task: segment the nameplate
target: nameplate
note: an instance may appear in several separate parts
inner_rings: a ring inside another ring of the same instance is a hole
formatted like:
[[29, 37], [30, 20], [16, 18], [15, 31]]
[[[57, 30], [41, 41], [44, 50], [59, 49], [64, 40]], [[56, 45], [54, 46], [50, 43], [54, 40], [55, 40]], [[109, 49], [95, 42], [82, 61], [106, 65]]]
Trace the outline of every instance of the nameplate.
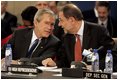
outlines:
[[81, 78], [83, 77], [83, 72], [82, 68], [62, 68], [62, 76], [66, 77], [70, 77]]
[[83, 72], [83, 77], [95, 79], [111, 79], [111, 74], [110, 73], [106, 73], [94, 72]]
[[42, 71], [38, 69], [34, 66], [30, 65], [11, 65], [13, 66], [8, 66], [7, 70], [8, 72], [17, 73], [27, 73], [25, 74], [29, 73], [36, 74], [43, 72]]

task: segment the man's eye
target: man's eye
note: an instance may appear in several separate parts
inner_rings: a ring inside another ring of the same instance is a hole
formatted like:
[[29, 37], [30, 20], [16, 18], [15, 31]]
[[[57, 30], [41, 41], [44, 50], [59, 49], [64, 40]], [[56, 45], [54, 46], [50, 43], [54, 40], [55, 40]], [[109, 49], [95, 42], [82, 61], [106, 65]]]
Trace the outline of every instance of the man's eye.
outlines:
[[42, 4], [45, 6], [47, 6], [47, 4]]
[[41, 4], [38, 4], [38, 6], [41, 6]]
[[45, 24], [49, 25], [48, 21], [47, 23], [46, 21]]
[[51, 26], [54, 26], [54, 23], [52, 23]]

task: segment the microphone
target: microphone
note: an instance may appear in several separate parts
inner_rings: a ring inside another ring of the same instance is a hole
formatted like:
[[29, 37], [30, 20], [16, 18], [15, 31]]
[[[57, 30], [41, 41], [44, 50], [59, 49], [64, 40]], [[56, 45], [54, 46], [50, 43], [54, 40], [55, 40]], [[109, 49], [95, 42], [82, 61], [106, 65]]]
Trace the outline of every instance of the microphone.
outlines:
[[[62, 76], [67, 77], [71, 77], [82, 78], [83, 76], [83, 71], [85, 70], [86, 72], [87, 69], [86, 64], [83, 62], [78, 62], [72, 61], [71, 64], [71, 68], [62, 68]], [[78, 75], [78, 73], [79, 73], [79, 74]]]
[[81, 61], [77, 62], [73, 61], [71, 63], [71, 68], [82, 68], [83, 71], [87, 71], [87, 64], [85, 62]]
[[20, 58], [19, 63], [21, 65], [30, 65], [28, 66], [33, 65], [34, 65], [38, 67], [38, 65], [34, 63], [33, 63], [31, 58]]
[[20, 58], [19, 62], [21, 66], [22, 65], [31, 65], [31, 60], [28, 58]]
[[[72, 61], [71, 64], [71, 68], [62, 68], [62, 76], [67, 77], [73, 77], [82, 78], [83, 76], [83, 72], [85, 71], [86, 73], [87, 69], [87, 64], [82, 61], [77, 61], [79, 62]], [[78, 73], [79, 73], [79, 74], [78, 75]]]
[[43, 71], [37, 68], [39, 66], [37, 64], [31, 63], [31, 59], [27, 58], [21, 58], [18, 63], [19, 64], [13, 64], [9, 66], [8, 66], [7, 70], [10, 72], [15, 73], [28, 74], [32, 73], [33, 74], [37, 74], [42, 72]]
[[104, 47], [105, 46], [100, 46], [97, 50], [99, 51], [103, 49]]

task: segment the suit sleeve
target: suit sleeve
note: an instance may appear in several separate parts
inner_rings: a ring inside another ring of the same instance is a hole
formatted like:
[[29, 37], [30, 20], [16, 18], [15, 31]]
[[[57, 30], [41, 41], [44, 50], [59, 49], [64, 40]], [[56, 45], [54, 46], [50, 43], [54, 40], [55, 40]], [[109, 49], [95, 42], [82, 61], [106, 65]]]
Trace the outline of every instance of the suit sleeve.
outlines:
[[59, 68], [66, 67], [70, 67], [67, 57], [65, 50], [65, 47], [63, 43], [60, 47], [56, 56], [56, 64]]
[[104, 46], [102, 47], [104, 48], [102, 48], [98, 51], [103, 52], [103, 49], [105, 51], [109, 49], [112, 49], [114, 45], [115, 44], [113, 40], [107, 33], [108, 32], [107, 29], [103, 28], [100, 28], [99, 31], [99, 44]]

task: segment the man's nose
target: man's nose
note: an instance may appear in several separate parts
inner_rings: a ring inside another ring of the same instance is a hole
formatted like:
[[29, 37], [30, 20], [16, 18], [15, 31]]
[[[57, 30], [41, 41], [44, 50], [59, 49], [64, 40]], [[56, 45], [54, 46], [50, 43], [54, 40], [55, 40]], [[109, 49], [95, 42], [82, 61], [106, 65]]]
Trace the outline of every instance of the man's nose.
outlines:
[[104, 14], [102, 13], [101, 12], [100, 17], [104, 17]]
[[54, 27], [53, 25], [49, 25], [48, 28], [49, 29], [51, 30], [55, 28]]
[[42, 5], [42, 9], [45, 9], [45, 7], [46, 6]]
[[58, 24], [58, 26], [62, 26], [60, 21]]

